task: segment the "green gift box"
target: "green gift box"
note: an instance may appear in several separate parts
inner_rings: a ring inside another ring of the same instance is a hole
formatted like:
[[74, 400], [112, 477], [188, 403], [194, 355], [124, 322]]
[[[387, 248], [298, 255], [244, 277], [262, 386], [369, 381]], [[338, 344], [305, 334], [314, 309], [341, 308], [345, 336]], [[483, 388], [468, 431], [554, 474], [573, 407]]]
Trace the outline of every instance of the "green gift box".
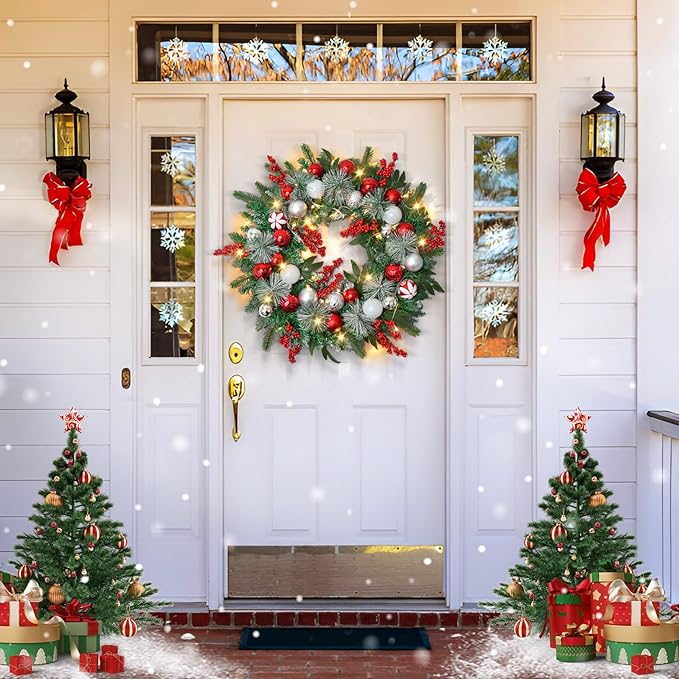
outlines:
[[65, 653], [71, 653], [71, 639], [80, 653], [94, 653], [99, 652], [100, 648], [101, 634], [101, 621], [81, 621], [75, 622], [65, 621], [62, 630], [62, 635], [59, 647], [59, 651]]
[[632, 656], [637, 655], [651, 655], [655, 665], [666, 664], [679, 661], [679, 625], [675, 624], [662, 623], [658, 625], [644, 626], [628, 626], [604, 624], [604, 635], [606, 642], [606, 659], [614, 663], [630, 665]]
[[25, 627], [0, 627], [0, 664], [8, 665], [11, 656], [20, 655], [29, 655], [32, 659], [34, 666], [56, 662], [61, 631], [59, 625], [41, 625]]
[[0, 572], [0, 581], [4, 584], [10, 584], [14, 582], [15, 576], [11, 575], [8, 573], [1, 571]]
[[604, 583], [608, 583], [614, 580], [619, 579], [630, 583], [634, 581], [634, 576], [632, 573], [624, 572], [598, 571], [600, 572], [592, 572], [590, 575], [591, 582]]
[[583, 662], [593, 660], [596, 656], [594, 641], [591, 644], [579, 646], [568, 646], [558, 645], [558, 641], [556, 648], [556, 659], [563, 662]]
[[581, 594], [572, 594], [569, 593], [565, 594], [555, 594], [555, 605], [574, 605], [578, 606], [583, 603]]

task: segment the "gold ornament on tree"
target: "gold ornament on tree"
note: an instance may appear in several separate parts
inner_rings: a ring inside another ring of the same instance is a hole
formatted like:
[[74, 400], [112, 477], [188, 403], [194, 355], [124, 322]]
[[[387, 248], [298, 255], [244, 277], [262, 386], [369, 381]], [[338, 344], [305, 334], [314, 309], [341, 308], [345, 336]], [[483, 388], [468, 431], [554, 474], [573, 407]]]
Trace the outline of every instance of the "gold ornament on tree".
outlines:
[[52, 584], [48, 590], [47, 596], [48, 600], [51, 604], [58, 605], [63, 604], [65, 597], [63, 592], [59, 583]]
[[555, 502], [559, 504], [562, 503], [562, 499], [560, 495], [561, 494], [557, 494], [555, 498]]
[[52, 490], [45, 497], [45, 504], [51, 505], [57, 507], [62, 506], [62, 498], [56, 491]]
[[520, 583], [516, 580], [512, 580], [512, 582], [506, 587], [506, 591], [509, 596], [513, 598], [518, 598], [523, 597], [524, 591]]
[[130, 598], [140, 598], [144, 593], [145, 589], [143, 584], [139, 582], [137, 578], [134, 578], [132, 582], [127, 589], [127, 593]]
[[599, 492], [595, 492], [589, 499], [588, 503], [590, 507], [598, 507], [606, 504], [607, 502], [606, 496]]

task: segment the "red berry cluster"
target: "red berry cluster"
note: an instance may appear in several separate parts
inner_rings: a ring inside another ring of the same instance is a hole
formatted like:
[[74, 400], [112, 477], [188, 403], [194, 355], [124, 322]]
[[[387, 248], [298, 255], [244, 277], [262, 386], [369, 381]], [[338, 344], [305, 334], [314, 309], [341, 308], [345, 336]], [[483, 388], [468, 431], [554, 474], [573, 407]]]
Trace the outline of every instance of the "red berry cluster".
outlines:
[[271, 181], [277, 184], [282, 187], [286, 182], [285, 177], [285, 173], [276, 160], [273, 156], [269, 155], [268, 154], [267, 158], [269, 165], [269, 172], [270, 170], [269, 178]]
[[305, 225], [298, 233], [303, 243], [310, 252], [319, 254], [321, 257], [325, 256], [326, 252], [322, 237], [319, 231], [310, 228]]
[[317, 288], [319, 298], [322, 299], [326, 298], [329, 294], [337, 289], [344, 279], [343, 274], [337, 271], [343, 262], [342, 258], [338, 258], [333, 260], [332, 264], [323, 266]]
[[288, 359], [290, 363], [296, 363], [296, 355], [301, 352], [301, 347], [297, 341], [300, 337], [300, 333], [296, 330], [292, 324], [287, 323], [285, 327], [285, 334], [282, 335], [279, 340], [280, 344], [288, 350]]
[[374, 220], [368, 224], [362, 219], [358, 219], [349, 224], [346, 229], [340, 231], [340, 236], [346, 238], [355, 237], [361, 234], [376, 231], [379, 227], [378, 222]]
[[422, 249], [427, 252], [430, 252], [445, 245], [445, 235], [446, 227], [445, 222], [439, 221], [438, 225], [431, 224], [427, 235], [425, 244]]
[[396, 162], [398, 158], [398, 154], [395, 152], [392, 153], [392, 160], [388, 163], [384, 158], [379, 161], [379, 167], [376, 172], [378, 179], [378, 185], [382, 187], [386, 185], [388, 179], [393, 173]]
[[248, 253], [243, 247], [241, 243], [226, 244], [223, 248], [214, 251], [212, 255], [219, 256], [233, 256], [236, 252], [240, 250], [243, 257], [247, 257]]
[[408, 352], [396, 346], [392, 340], [397, 340], [401, 338], [401, 334], [397, 329], [394, 321], [386, 321], [378, 320], [373, 323], [376, 333], [376, 338], [379, 344], [386, 349], [387, 353], [396, 355], [402, 357], [406, 357]]

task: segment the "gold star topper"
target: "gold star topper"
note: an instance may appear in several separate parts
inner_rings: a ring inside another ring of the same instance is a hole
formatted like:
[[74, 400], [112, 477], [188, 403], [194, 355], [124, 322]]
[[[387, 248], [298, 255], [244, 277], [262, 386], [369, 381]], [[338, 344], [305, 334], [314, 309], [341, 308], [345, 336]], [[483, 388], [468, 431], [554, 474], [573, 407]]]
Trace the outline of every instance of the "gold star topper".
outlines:
[[577, 430], [580, 430], [587, 433], [587, 422], [591, 417], [581, 411], [578, 406], [571, 415], [567, 415], [566, 418], [571, 424], [570, 432], [573, 432]]
[[75, 430], [78, 432], [82, 431], [80, 424], [85, 418], [85, 415], [80, 415], [73, 406], [68, 413], [59, 416], [64, 422], [64, 431], [67, 432], [70, 430]]

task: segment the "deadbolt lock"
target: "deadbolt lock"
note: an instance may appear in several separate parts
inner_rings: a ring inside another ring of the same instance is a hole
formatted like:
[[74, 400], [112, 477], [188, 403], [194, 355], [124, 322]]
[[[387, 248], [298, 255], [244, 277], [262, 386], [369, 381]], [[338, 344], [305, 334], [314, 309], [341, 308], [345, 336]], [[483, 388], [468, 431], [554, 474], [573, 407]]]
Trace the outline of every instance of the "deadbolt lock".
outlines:
[[229, 347], [228, 352], [229, 357], [232, 363], [236, 364], [240, 363], [243, 358], [244, 352], [242, 345], [238, 342], [232, 342]]

